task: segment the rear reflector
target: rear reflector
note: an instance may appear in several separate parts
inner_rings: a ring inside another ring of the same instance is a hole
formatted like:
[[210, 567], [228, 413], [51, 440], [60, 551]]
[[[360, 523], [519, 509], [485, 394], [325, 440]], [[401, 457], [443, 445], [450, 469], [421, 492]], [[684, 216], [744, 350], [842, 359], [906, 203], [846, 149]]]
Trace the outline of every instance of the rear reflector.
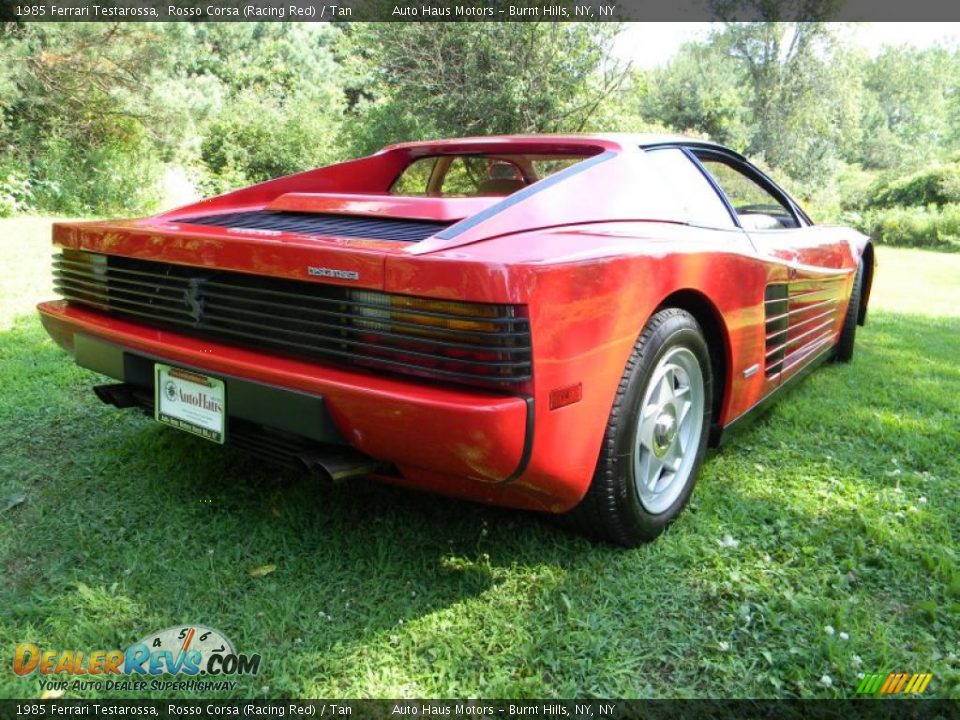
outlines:
[[577, 384], [552, 390], [549, 397], [550, 410], [554, 410], [578, 402], [582, 399], [582, 382]]

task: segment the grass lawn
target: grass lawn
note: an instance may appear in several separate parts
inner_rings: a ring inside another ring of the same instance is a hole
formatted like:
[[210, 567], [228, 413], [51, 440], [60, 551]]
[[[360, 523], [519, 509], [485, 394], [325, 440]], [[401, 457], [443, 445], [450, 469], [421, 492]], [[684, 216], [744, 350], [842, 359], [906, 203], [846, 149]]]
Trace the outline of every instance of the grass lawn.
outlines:
[[[960, 698], [960, 417], [960, 256], [881, 248], [869, 324], [858, 335], [857, 357], [850, 366], [823, 366], [760, 421], [708, 460], [690, 508], [658, 542], [630, 551], [590, 543], [534, 516], [423, 495], [362, 481], [329, 488], [155, 424], [140, 415], [106, 408], [88, 390], [98, 377], [76, 367], [43, 333], [31, 307], [37, 297], [49, 296], [48, 220], [0, 220], [0, 663], [0, 697], [39, 697], [39, 678], [15, 678], [9, 667], [16, 642], [87, 651], [125, 647], [150, 632], [184, 622], [221, 629], [241, 651], [263, 654], [261, 675], [241, 681], [234, 695], [278, 697], [529, 697], [852, 696], [860, 673], [933, 672], [927, 695]], [[5, 511], [7, 497], [26, 495], [25, 503]], [[252, 568], [275, 564], [275, 572], [255, 578]]]

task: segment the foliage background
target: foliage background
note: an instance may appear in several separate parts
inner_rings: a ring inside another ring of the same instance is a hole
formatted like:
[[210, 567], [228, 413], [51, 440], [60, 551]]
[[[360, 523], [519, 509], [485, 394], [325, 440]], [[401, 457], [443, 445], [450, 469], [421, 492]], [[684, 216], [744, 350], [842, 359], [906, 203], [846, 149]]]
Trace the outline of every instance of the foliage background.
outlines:
[[677, 131], [716, 139], [752, 156], [805, 202], [816, 219], [852, 223], [884, 243], [956, 249], [960, 243], [960, 53], [956, 49], [888, 47], [873, 57], [840, 41], [837, 23], [721, 23], [707, 39], [685, 45], [665, 66], [650, 70], [635, 69], [612, 51], [620, 26], [609, 24], [503, 23], [336, 23], [7, 24], [0, 27], [0, 216], [27, 213], [94, 215], [145, 213], [171, 202], [171, 192], [208, 194], [373, 151], [390, 142], [433, 137], [512, 132]]

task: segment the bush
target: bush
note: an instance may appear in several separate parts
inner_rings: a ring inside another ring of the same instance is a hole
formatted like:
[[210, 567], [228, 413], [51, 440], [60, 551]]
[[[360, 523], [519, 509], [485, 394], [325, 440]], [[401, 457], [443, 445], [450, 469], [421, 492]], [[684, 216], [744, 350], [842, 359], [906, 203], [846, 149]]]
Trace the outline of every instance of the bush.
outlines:
[[913, 207], [923, 207], [931, 204], [942, 206], [953, 203], [960, 203], [960, 164], [935, 165], [904, 177], [882, 181], [874, 187], [872, 195], [866, 202], [865, 207], [872, 208]]
[[230, 102], [209, 123], [201, 143], [201, 159], [205, 177], [201, 178], [200, 186], [204, 194], [217, 193], [323, 165], [338, 158], [337, 142], [341, 112], [331, 112], [330, 103], [305, 96], [282, 100], [248, 90]]
[[15, 170], [0, 174], [0, 217], [8, 217], [28, 211], [32, 205], [32, 185], [29, 179], [24, 173]]
[[927, 248], [944, 251], [960, 251], [960, 204], [950, 204], [940, 208], [935, 205], [916, 208], [896, 208], [869, 210], [860, 216], [849, 218], [858, 229], [869, 236], [877, 243], [897, 246]]
[[84, 146], [57, 136], [46, 139], [37, 149], [30, 171], [35, 209], [57, 214], [80, 215], [142, 214], [154, 210], [159, 199], [159, 179], [163, 168], [139, 124], [131, 123], [127, 132], [95, 145]]
[[867, 171], [856, 165], [850, 165], [840, 162], [832, 162], [828, 174], [803, 182], [790, 178], [779, 178], [775, 169], [768, 173], [799, 201], [801, 206], [816, 222], [832, 223], [837, 222], [844, 223], [848, 211], [864, 207], [866, 199], [870, 196], [877, 177], [875, 172]]

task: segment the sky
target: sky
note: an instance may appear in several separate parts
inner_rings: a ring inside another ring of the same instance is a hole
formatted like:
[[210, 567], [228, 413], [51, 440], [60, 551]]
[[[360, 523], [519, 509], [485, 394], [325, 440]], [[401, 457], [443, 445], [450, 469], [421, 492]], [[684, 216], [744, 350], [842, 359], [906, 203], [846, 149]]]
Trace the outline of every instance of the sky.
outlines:
[[[652, 68], [666, 62], [684, 42], [705, 38], [713, 24], [704, 22], [661, 22], [657, 23], [628, 23], [627, 28], [617, 40], [616, 49], [621, 56], [632, 59], [635, 66], [643, 68]], [[960, 47], [960, 23], [863, 23], [839, 23], [841, 36], [850, 42], [872, 52], [877, 52], [885, 45], [895, 45], [906, 44], [920, 47], [941, 44], [951, 47]]]

